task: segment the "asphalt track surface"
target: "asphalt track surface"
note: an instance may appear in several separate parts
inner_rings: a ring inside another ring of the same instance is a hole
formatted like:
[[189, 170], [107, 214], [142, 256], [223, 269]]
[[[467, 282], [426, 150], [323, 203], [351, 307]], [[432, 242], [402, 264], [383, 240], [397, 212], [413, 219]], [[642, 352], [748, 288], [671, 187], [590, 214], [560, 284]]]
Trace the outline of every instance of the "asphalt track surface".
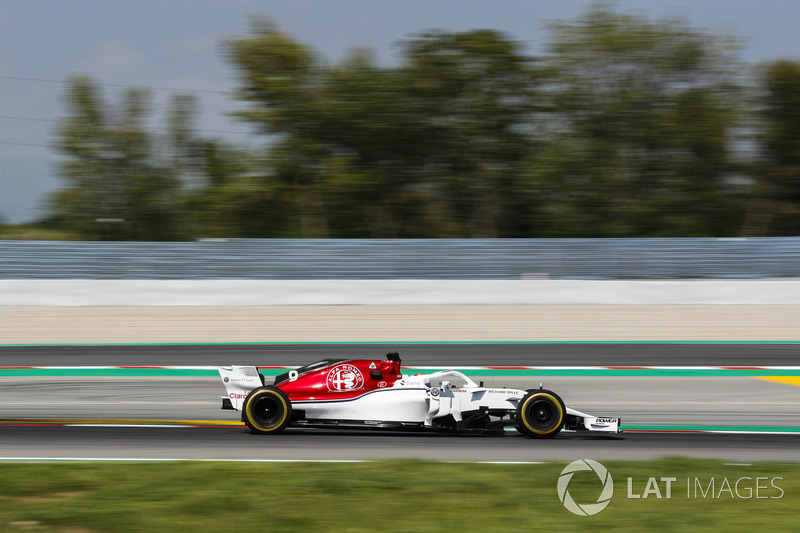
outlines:
[[528, 439], [510, 429], [505, 436], [462, 436], [426, 434], [404, 434], [369, 431], [286, 430], [282, 434], [271, 436], [252, 435], [241, 427], [64, 427], [33, 426], [29, 427], [1, 427], [0, 458], [136, 459], [271, 460], [368, 460], [398, 458], [422, 458], [439, 460], [525, 462], [573, 460], [583, 458], [602, 460], [646, 460], [666, 456], [686, 455], [749, 463], [757, 461], [800, 462], [800, 435], [728, 435], [684, 433], [628, 433], [618, 437], [578, 437], [562, 433], [554, 439], [544, 440]]
[[[121, 379], [51, 378], [31, 381], [26, 378], [4, 378], [0, 420], [27, 417], [53, 417], [51, 425], [0, 425], [0, 458], [316, 460], [354, 460], [407, 457], [467, 461], [536, 461], [592, 459], [648, 459], [666, 456], [713, 457], [734, 462], [777, 461], [800, 462], [800, 434], [779, 434], [676, 432], [629, 432], [617, 437], [591, 437], [563, 434], [552, 440], [528, 440], [510, 429], [505, 437], [414, 434], [356, 431], [286, 430], [285, 434], [265, 437], [248, 434], [242, 426], [126, 426], [56, 423], [64, 417], [92, 418], [197, 418], [236, 423], [236, 413], [218, 410], [218, 397], [223, 391], [220, 384], [208, 379]], [[632, 344], [539, 343], [535, 344], [277, 345], [10, 346], [0, 347], [0, 366], [183, 365], [210, 365], [234, 363], [262, 365], [297, 365], [323, 358], [377, 357], [395, 348], [402, 354], [404, 365], [478, 366], [482, 365], [577, 366], [585, 365], [632, 366], [705, 365], [709, 366], [798, 365], [799, 344], [678, 343]], [[575, 378], [549, 378], [548, 386], [563, 393], [567, 403], [597, 415], [619, 415], [622, 408], [623, 424], [654, 419], [663, 424], [685, 421], [707, 424], [722, 420], [724, 424], [800, 426], [800, 387], [771, 383], [751, 378]]]
[[800, 365], [800, 343], [486, 343], [454, 344], [241, 344], [66, 346], [0, 346], [0, 366], [28, 366], [155, 365], [205, 365], [250, 364], [259, 366], [282, 365], [300, 365], [326, 358], [377, 358], [390, 351], [399, 351], [405, 366], [425, 365], [462, 366], [501, 365], [550, 366], [673, 366], [696, 365], [703, 366]]

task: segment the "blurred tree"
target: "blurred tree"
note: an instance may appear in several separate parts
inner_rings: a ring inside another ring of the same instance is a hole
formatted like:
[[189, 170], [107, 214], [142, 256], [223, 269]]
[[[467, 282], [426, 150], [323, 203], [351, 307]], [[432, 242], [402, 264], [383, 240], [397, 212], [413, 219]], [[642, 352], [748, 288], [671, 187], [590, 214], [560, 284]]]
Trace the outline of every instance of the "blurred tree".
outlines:
[[279, 207], [286, 202], [281, 201], [279, 192], [271, 189], [271, 184], [253, 171], [260, 165], [249, 152], [221, 141], [205, 140], [199, 146], [195, 161], [197, 173], [202, 176], [202, 186], [189, 192], [189, 206], [193, 235], [205, 237], [255, 238], [274, 237], [286, 237], [289, 230], [284, 214]]
[[203, 164], [203, 148], [204, 140], [197, 136], [196, 118], [198, 113], [198, 105], [196, 96], [191, 94], [174, 94], [170, 96], [166, 112], [164, 142], [158, 142], [154, 148], [155, 157], [169, 166], [173, 173], [181, 178], [182, 184], [197, 187], [202, 186], [205, 168]]
[[255, 237], [264, 236], [263, 229], [259, 224], [266, 209], [264, 193], [256, 181], [249, 179], [252, 157], [246, 150], [239, 149], [223, 141], [204, 138], [198, 135], [196, 120], [198, 109], [197, 99], [194, 95], [174, 94], [170, 99], [166, 114], [166, 127], [157, 157], [170, 171], [172, 175], [179, 177], [185, 204], [180, 221], [181, 233], [198, 237]]
[[[60, 122], [58, 146], [66, 156], [60, 171], [68, 186], [53, 197], [51, 221], [91, 238], [173, 239], [183, 236], [255, 237], [588, 237], [709, 236], [797, 233], [800, 229], [800, 125], [797, 108], [800, 65], [783, 61], [765, 68], [761, 130], [742, 128], [741, 115], [752, 102], [742, 97], [742, 70], [729, 40], [688, 27], [684, 20], [653, 20], [617, 12], [600, 2], [575, 21], [554, 24], [547, 55], [534, 59], [509, 37], [494, 30], [428, 31], [402, 42], [400, 62], [393, 67], [379, 67], [367, 49], [355, 49], [338, 64], [328, 63], [266, 19], [255, 19], [251, 34], [227, 40], [225, 51], [238, 76], [238, 97], [245, 105], [236, 115], [265, 137], [265, 148], [257, 152], [197, 135], [195, 97], [177, 94], [169, 101], [164, 134], [155, 135], [145, 126], [151, 111], [147, 92], [129, 89], [116, 106], [104, 102], [91, 78], [70, 79], [66, 99], [69, 115]], [[741, 132], [752, 137], [759, 130], [763, 157], [752, 169], [753, 180], [741, 179]], [[744, 210], [753, 181], [757, 192], [745, 221]]]
[[531, 58], [523, 53], [518, 43], [498, 32], [490, 30], [476, 30], [460, 33], [428, 32], [404, 43], [406, 65], [401, 71], [403, 79], [407, 80], [412, 108], [418, 124], [417, 131], [411, 133], [423, 141], [421, 167], [427, 184], [435, 194], [436, 216], [454, 235], [476, 237], [514, 237], [530, 235], [533, 197], [527, 191], [521, 179], [528, 159], [534, 151], [535, 113], [539, 108], [537, 91], [540, 77]]
[[552, 77], [547, 87], [550, 103], [547, 146], [533, 162], [529, 177], [545, 208], [540, 236], [620, 237], [639, 236], [707, 236], [735, 234], [741, 222], [741, 203], [730, 178], [733, 173], [729, 150], [740, 110], [738, 68], [729, 43], [712, 35], [693, 30], [680, 20], [648, 21], [637, 16], [616, 13], [599, 3], [575, 22], [555, 24], [546, 65]]
[[319, 158], [308, 158], [311, 154], [301, 148], [312, 145], [320, 127], [319, 112], [324, 106], [323, 90], [316, 60], [311, 51], [278, 30], [267, 19], [255, 19], [252, 36], [233, 39], [226, 44], [229, 56], [240, 75], [240, 98], [252, 104], [250, 108], [237, 113], [240, 117], [256, 126], [257, 131], [272, 136], [272, 148], [261, 173], [276, 195], [269, 209], [264, 211], [262, 216], [274, 212], [282, 212], [287, 216], [282, 225], [287, 232], [285, 236], [318, 237], [326, 236], [322, 210], [314, 208], [311, 198], [319, 194], [317, 184], [318, 170], [323, 163]]
[[771, 235], [800, 235], [800, 64], [787, 60], [779, 60], [766, 65], [762, 71], [761, 83], [763, 93], [761, 99], [760, 141], [762, 152], [760, 161], [756, 164], [754, 173], [759, 177], [759, 193], [751, 208], [743, 232], [748, 235], [762, 236]]
[[158, 163], [152, 152], [152, 141], [145, 124], [149, 103], [147, 92], [136, 88], [127, 90], [118, 106], [110, 106], [103, 101], [94, 82], [88, 77], [73, 77], [68, 83], [66, 102], [70, 114], [59, 123], [57, 147], [67, 156], [60, 168], [61, 177], [67, 182], [67, 187], [55, 193], [51, 199], [54, 219], [60, 221], [70, 229], [92, 239], [126, 239], [157, 240], [178, 238], [176, 221], [181, 211], [179, 199], [179, 183], [173, 170]]
[[240, 74], [240, 98], [251, 105], [237, 114], [273, 138], [265, 174], [283, 203], [275, 206], [291, 217], [292, 235], [306, 237], [412, 237], [517, 235], [525, 225], [525, 217], [518, 215], [528, 208], [518, 186], [521, 164], [532, 146], [526, 129], [532, 113], [531, 88], [535, 79], [527, 57], [520, 53], [517, 45], [497, 32], [483, 30], [457, 34], [430, 32], [404, 43], [404, 64], [396, 68], [377, 68], [366, 50], [355, 50], [340, 65], [324, 65], [309, 49], [277, 30], [271, 22], [257, 20], [252, 35], [228, 42], [229, 57]]

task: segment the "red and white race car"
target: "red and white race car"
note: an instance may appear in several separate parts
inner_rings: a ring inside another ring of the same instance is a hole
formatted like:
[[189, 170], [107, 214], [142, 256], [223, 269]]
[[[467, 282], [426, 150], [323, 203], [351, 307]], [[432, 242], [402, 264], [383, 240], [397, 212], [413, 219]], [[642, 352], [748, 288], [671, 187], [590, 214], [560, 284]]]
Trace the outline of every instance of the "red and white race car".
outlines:
[[223, 408], [241, 411], [242, 419], [252, 432], [262, 434], [278, 433], [287, 427], [317, 427], [378, 428], [402, 430], [418, 430], [503, 433], [505, 427], [513, 427], [527, 436], [541, 438], [553, 437], [563, 429], [614, 434], [621, 432], [619, 418], [592, 416], [567, 407], [556, 393], [541, 388], [530, 390], [484, 387], [460, 372], [451, 370], [426, 374], [402, 375], [400, 356], [396, 353], [389, 353], [384, 360], [323, 360], [277, 375], [271, 385], [255, 366], [218, 367], [228, 394], [223, 397]]

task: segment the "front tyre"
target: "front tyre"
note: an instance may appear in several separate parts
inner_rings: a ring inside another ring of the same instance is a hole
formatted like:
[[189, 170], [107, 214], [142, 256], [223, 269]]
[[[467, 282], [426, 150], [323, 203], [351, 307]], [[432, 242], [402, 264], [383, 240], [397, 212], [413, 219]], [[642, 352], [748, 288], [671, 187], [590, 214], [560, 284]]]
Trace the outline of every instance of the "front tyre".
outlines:
[[290, 421], [292, 410], [291, 403], [287, 395], [278, 388], [271, 386], [266, 386], [252, 390], [245, 399], [242, 406], [242, 420], [250, 429], [253, 433], [262, 434], [273, 434], [282, 431]]
[[526, 436], [537, 438], [551, 438], [560, 432], [565, 422], [566, 410], [564, 403], [559, 396], [551, 391], [542, 389], [530, 392], [522, 399], [514, 416], [517, 422], [517, 429]]

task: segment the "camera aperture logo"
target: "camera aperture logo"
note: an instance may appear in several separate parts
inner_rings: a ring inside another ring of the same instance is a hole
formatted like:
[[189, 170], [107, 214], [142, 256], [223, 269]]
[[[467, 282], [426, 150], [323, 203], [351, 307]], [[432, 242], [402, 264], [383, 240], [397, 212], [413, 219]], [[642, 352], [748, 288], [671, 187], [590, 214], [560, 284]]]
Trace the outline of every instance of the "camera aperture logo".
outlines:
[[[564, 468], [559, 477], [557, 486], [558, 494], [560, 500], [567, 510], [579, 516], [590, 516], [598, 514], [606, 508], [610, 502], [613, 495], [613, 480], [611, 475], [603, 465], [596, 461], [588, 459], [575, 460]], [[580, 471], [594, 471], [602, 485], [602, 489], [595, 503], [584, 503], [580, 504], [574, 501], [568, 490], [569, 483], [572, 479], [574, 474]]]

